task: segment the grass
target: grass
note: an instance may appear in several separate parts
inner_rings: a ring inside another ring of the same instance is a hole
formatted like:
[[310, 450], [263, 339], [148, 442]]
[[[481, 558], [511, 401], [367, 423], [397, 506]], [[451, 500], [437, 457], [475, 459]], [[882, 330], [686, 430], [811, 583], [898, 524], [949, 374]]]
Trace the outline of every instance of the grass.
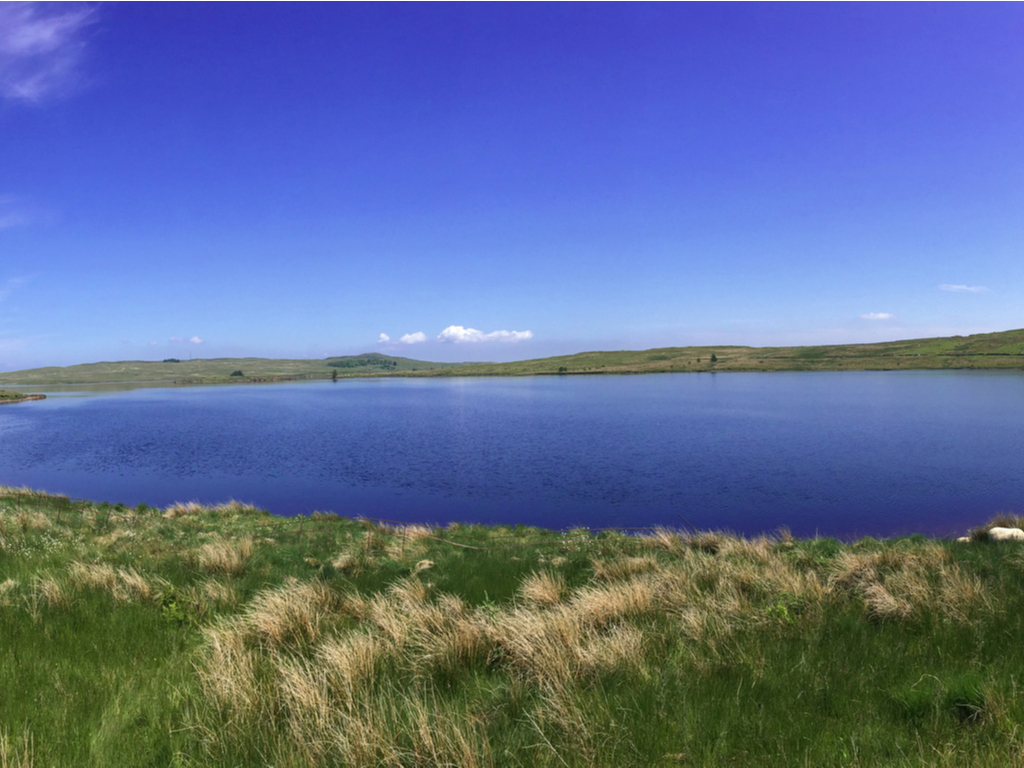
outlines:
[[[188, 502], [164, 509], [109, 507], [21, 489], [0, 489], [0, 766], [329, 766], [1008, 765], [1024, 760], [1022, 674], [1024, 667], [1024, 546], [975, 538], [967, 543], [915, 537], [842, 543], [833, 539], [796, 540], [786, 532], [747, 539], [720, 532], [685, 533], [664, 529], [633, 537], [614, 532], [388, 525], [321, 514], [286, 521], [234, 501], [211, 508]], [[1022, 522], [1006, 514], [989, 524]]]
[[0, 390], [0, 404], [21, 402], [27, 400], [32, 400], [45, 399], [45, 396], [41, 395]]
[[[866, 344], [801, 347], [778, 347], [710, 346], [650, 349], [645, 351], [599, 351], [507, 363], [432, 363], [374, 353], [317, 360], [271, 360], [259, 358], [230, 358], [159, 363], [138, 361], [43, 368], [0, 374], [0, 385], [44, 385], [109, 382], [160, 381], [197, 384], [287, 380], [381, 376], [496, 376], [609, 374], [676, 372], [910, 370], [977, 369], [1024, 369], [1024, 329], [994, 333]], [[244, 371], [244, 377], [230, 377], [237, 370]]]

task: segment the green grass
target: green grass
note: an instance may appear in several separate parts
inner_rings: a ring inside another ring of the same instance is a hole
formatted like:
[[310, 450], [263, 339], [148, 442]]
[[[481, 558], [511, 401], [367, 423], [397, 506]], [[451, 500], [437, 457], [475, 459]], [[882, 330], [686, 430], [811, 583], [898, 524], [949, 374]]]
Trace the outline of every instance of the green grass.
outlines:
[[[600, 351], [506, 363], [435, 363], [373, 353], [320, 360], [275, 360], [259, 358], [228, 358], [173, 362], [107, 362], [75, 366], [41, 368], [0, 374], [0, 385], [48, 385], [114, 382], [164, 381], [185, 384], [254, 382], [299, 379], [345, 378], [375, 376], [497, 376], [660, 373], [669, 372], [913, 370], [972, 369], [1024, 369], [1024, 329], [962, 337], [922, 339], [869, 344], [799, 347], [707, 346], [651, 349], [644, 351]], [[244, 376], [232, 378], [231, 374], [240, 370]]]
[[654, 531], [645, 536], [466, 526], [439, 528], [388, 526], [323, 514], [285, 521], [241, 504], [125, 509], [14, 489], [0, 489], [0, 766], [478, 765], [515, 766], [788, 765], [1011, 765], [1024, 760], [1022, 676], [1024, 664], [1024, 549], [1018, 545], [909, 538], [852, 542]]

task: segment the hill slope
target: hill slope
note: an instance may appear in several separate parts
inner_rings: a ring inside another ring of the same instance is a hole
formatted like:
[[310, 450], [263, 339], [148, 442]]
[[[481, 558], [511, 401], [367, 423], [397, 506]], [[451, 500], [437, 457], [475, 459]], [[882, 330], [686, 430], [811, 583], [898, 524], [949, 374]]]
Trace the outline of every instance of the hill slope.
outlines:
[[[0, 374], [0, 385], [32, 385], [145, 381], [167, 381], [190, 383], [328, 378], [337, 372], [338, 378], [391, 375], [406, 376], [516, 376], [521, 375], [727, 371], [795, 371], [957, 369], [1024, 369], [1024, 329], [994, 333], [865, 344], [791, 347], [708, 346], [659, 348], [642, 351], [599, 351], [506, 363], [438, 363], [372, 353], [318, 360], [247, 358], [224, 358], [171, 362], [128, 361], [33, 369]], [[242, 371], [242, 377], [230, 378], [235, 371]]]

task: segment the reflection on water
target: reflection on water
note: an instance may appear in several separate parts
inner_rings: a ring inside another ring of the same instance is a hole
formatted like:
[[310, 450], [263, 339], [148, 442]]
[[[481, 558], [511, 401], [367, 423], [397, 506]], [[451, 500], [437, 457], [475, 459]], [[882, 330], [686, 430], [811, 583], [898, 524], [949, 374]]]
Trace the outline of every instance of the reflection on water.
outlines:
[[551, 527], [681, 525], [680, 515], [700, 528], [724, 528], [751, 533], [788, 525], [797, 535], [889, 535], [902, 532], [953, 534], [1004, 510], [1024, 510], [1018, 463], [1024, 452], [1024, 375], [1017, 372], [853, 372], [849, 373], [696, 374], [495, 379], [400, 379], [169, 388], [166, 382], [26, 388], [52, 395], [48, 400], [0, 410], [0, 483], [29, 486], [96, 500], [157, 505], [192, 499], [213, 502], [236, 498], [285, 514], [323, 510], [404, 520], [518, 522]]

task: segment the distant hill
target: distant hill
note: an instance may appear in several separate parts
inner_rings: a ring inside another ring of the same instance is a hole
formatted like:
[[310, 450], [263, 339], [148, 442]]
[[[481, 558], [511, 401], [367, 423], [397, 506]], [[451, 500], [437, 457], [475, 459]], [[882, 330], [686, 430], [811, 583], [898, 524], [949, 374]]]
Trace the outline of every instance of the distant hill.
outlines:
[[498, 364], [477, 364], [461, 367], [458, 371], [436, 370], [418, 375], [534, 375], [555, 374], [689, 372], [710, 371], [810, 371], [944, 369], [1024, 369], [1024, 329], [994, 333], [865, 344], [787, 347], [710, 346], [660, 348], [643, 351], [586, 352], [572, 355]]
[[[46, 367], [0, 374], [0, 385], [28, 384], [32, 385], [156, 381], [195, 383], [224, 380], [241, 381], [328, 378], [336, 371], [339, 377], [358, 375], [378, 375], [382, 373], [425, 371], [436, 368], [451, 368], [460, 364], [426, 362], [372, 353], [363, 355], [322, 359], [218, 358], [175, 361], [171, 359], [159, 362], [137, 361], [103, 362], [62, 367]], [[231, 377], [237, 371], [242, 371], [242, 376]]]
[[[140, 361], [108, 362], [72, 366], [39, 368], [0, 374], [0, 385], [30, 385], [154, 381], [197, 383], [216, 381], [258, 381], [329, 378], [336, 372], [339, 378], [375, 376], [497, 376], [724, 371], [798, 371], [952, 369], [1024, 369], [1024, 329], [994, 333], [865, 344], [792, 347], [704, 346], [659, 348], [642, 351], [600, 351], [506, 363], [437, 363], [372, 353], [315, 360], [248, 358], [221, 358], [204, 360], [149, 362]], [[230, 376], [240, 370], [243, 376]]]
[[437, 363], [389, 356], [378, 353], [368, 353], [359, 355], [327, 358], [325, 362], [331, 368], [339, 369], [339, 377], [342, 372], [350, 372], [354, 373], [423, 371], [427, 370], [450, 369], [467, 365], [466, 363]]

